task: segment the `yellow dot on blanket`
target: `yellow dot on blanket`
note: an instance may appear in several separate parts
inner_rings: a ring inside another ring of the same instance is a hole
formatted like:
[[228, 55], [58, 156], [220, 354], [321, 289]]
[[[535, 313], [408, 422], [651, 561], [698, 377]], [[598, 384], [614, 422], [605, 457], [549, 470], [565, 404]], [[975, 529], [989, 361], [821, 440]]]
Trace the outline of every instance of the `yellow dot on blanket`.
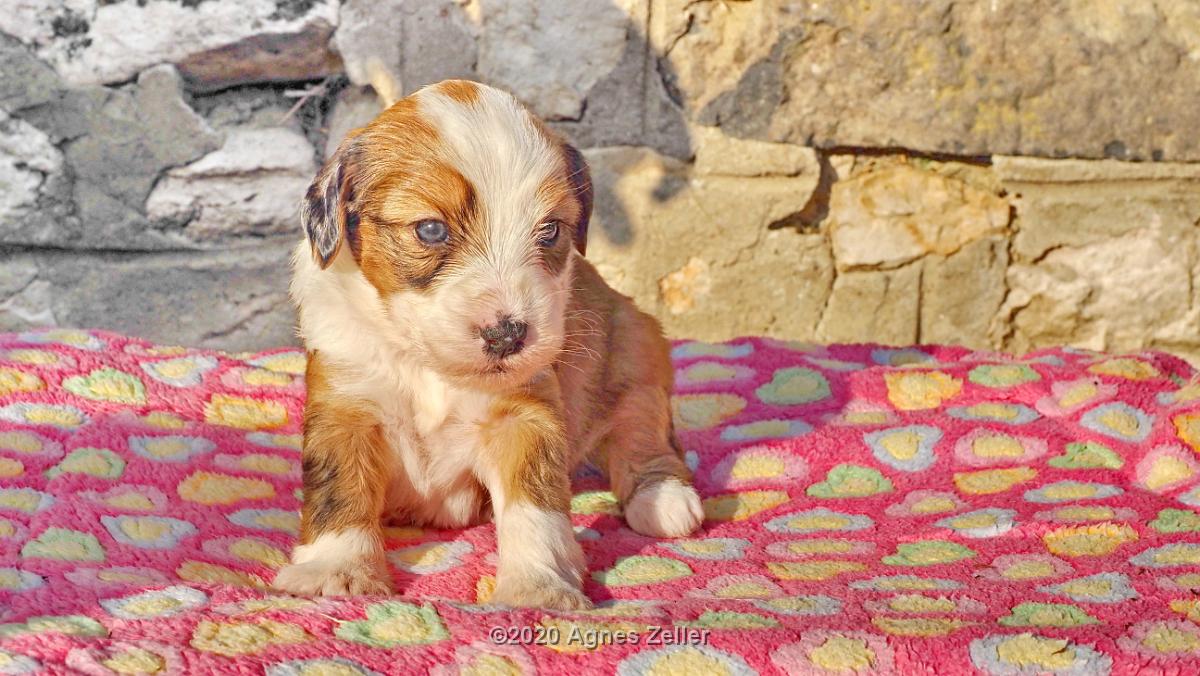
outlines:
[[49, 425], [67, 429], [72, 429], [81, 425], [87, 420], [85, 415], [79, 410], [69, 406], [48, 404], [31, 403], [22, 407], [24, 419], [32, 424], [43, 425]]
[[1181, 440], [1188, 444], [1198, 453], [1200, 453], [1200, 413], [1189, 413], [1175, 416], [1172, 421], [1176, 429], [1176, 433]]
[[391, 648], [431, 643], [448, 639], [449, 634], [435, 608], [430, 604], [418, 606], [398, 601], [386, 601], [369, 605], [365, 608], [366, 620], [343, 622], [334, 633], [340, 639], [361, 643], [378, 648]]
[[702, 501], [706, 519], [718, 521], [737, 521], [744, 520], [758, 513], [776, 507], [789, 501], [788, 493], [781, 491], [748, 491], [739, 493], [708, 498]]
[[760, 454], [743, 454], [736, 459], [730, 471], [731, 477], [738, 480], [747, 480], [778, 477], [786, 471], [786, 463], [780, 458], [775, 456]]
[[256, 575], [201, 561], [189, 560], [182, 563], [176, 571], [176, 575], [181, 579], [196, 583], [211, 583], [228, 585], [238, 587], [265, 588], [266, 584]]
[[6, 353], [7, 359], [18, 363], [30, 365], [51, 365], [59, 362], [59, 358], [57, 354], [45, 350], [27, 349], [20, 349], [16, 350], [12, 350]]
[[680, 560], [662, 557], [635, 555], [619, 558], [611, 570], [605, 571], [597, 571], [592, 574], [593, 579], [602, 584], [613, 586], [627, 586], [660, 583], [689, 576], [693, 573], [692, 569]]
[[1194, 599], [1175, 599], [1170, 602], [1169, 606], [1173, 611], [1183, 614], [1190, 620], [1194, 622], [1200, 623], [1200, 600]]
[[263, 387], [283, 387], [289, 385], [294, 381], [295, 377], [286, 373], [282, 373], [264, 369], [252, 369], [247, 371], [242, 375], [242, 379], [247, 385]]
[[888, 602], [888, 606], [892, 611], [915, 614], [938, 613], [950, 613], [955, 611], [957, 607], [954, 601], [946, 597], [931, 597], [919, 594], [901, 594], [891, 598]]
[[101, 606], [114, 616], [123, 619], [133, 619], [137, 620], [172, 616], [205, 605], [208, 601], [208, 596], [198, 590], [183, 586], [174, 586], [163, 589], [147, 591], [122, 598], [114, 598], [101, 601]]
[[997, 469], [960, 473], [955, 473], [953, 478], [956, 485], [961, 492], [974, 495], [999, 493], [1010, 490], [1016, 485], [1033, 479], [1037, 473], [1033, 468], [1027, 467]]
[[1077, 505], [1059, 508], [1053, 511], [1054, 518], [1058, 520], [1067, 521], [1103, 521], [1113, 519], [1116, 513], [1111, 507], [1090, 505], [1092, 506]]
[[715, 591], [714, 595], [720, 598], [739, 599], [763, 599], [773, 597], [777, 592], [777, 590], [755, 582], [741, 582], [726, 586]]
[[604, 514], [617, 515], [621, 514], [621, 507], [615, 496], [609, 491], [584, 491], [572, 497], [570, 507], [572, 512], [578, 514]]
[[306, 358], [303, 352], [286, 352], [252, 360], [251, 363], [268, 370], [275, 372], [293, 375], [305, 374], [306, 368]]
[[942, 540], [920, 540], [914, 542], [898, 543], [896, 547], [896, 553], [882, 558], [882, 562], [889, 565], [902, 566], [929, 566], [955, 562], [976, 556], [976, 552], [969, 548], [954, 542]]
[[787, 552], [800, 556], [818, 554], [844, 554], [853, 551], [857, 543], [850, 540], [822, 539], [815, 539], [787, 543]]
[[1175, 577], [1171, 579], [1171, 583], [1176, 586], [1187, 591], [1200, 592], [1200, 573], [1187, 573]]
[[177, 430], [186, 427], [187, 422], [178, 416], [174, 414], [162, 411], [156, 411], [145, 415], [141, 419], [149, 426], [166, 430]]
[[1018, 420], [1023, 410], [1010, 404], [995, 402], [985, 402], [970, 406], [965, 408], [965, 412], [972, 417], [1008, 422]]
[[1084, 483], [1063, 481], [1047, 486], [1042, 491], [1042, 495], [1046, 498], [1058, 502], [1089, 499], [1097, 496], [1099, 490], [1097, 486]]
[[1076, 557], [1109, 555], [1125, 543], [1136, 541], [1139, 536], [1129, 525], [1103, 522], [1084, 526], [1061, 527], [1043, 535], [1043, 542], [1049, 551], [1057, 555]]
[[228, 549], [229, 553], [240, 559], [265, 565], [272, 568], [280, 568], [289, 561], [287, 555], [282, 551], [261, 540], [250, 538], [241, 538], [231, 543]]
[[792, 580], [819, 581], [831, 579], [844, 574], [864, 571], [868, 568], [863, 564], [855, 561], [833, 560], [818, 560], [799, 562], [767, 562], [767, 567], [771, 574], [782, 580]]
[[295, 512], [291, 512], [271, 509], [273, 510], [242, 510], [235, 514], [230, 516], [230, 520], [241, 525], [286, 532], [296, 535], [299, 531], [300, 522], [299, 515]]
[[259, 653], [268, 648], [277, 645], [289, 645], [307, 642], [310, 638], [303, 628], [296, 625], [267, 620], [261, 620], [255, 623], [223, 623], [204, 620], [197, 625], [189, 645], [198, 650], [234, 657]]
[[213, 395], [205, 410], [207, 423], [252, 430], [278, 427], [287, 423], [289, 418], [286, 410], [280, 402], [227, 395], [218, 393]]
[[617, 673], [633, 673], [657, 676], [670, 676], [688, 674], [702, 674], [706, 676], [735, 676], [739, 674], [752, 673], [739, 658], [736, 663], [730, 656], [705, 646], [684, 645], [648, 652], [637, 653], [623, 661], [618, 667]]
[[55, 527], [49, 527], [36, 538], [25, 543], [21, 550], [21, 556], [27, 558], [38, 558], [68, 561], [90, 561], [103, 562], [106, 557], [105, 551], [95, 536], [90, 533]]
[[[460, 669], [458, 673], [464, 676], [522, 676], [527, 673], [512, 658], [480, 651], [468, 658], [460, 658]], [[343, 676], [340, 674], [335, 674], [331, 673], [330, 676]], [[357, 674], [347, 674], [344, 676], [357, 676]]]
[[34, 374], [11, 368], [0, 368], [0, 396], [5, 396], [17, 392], [31, 392], [40, 390], [44, 388], [44, 382]]
[[1065, 639], [1042, 638], [1026, 633], [1008, 638], [998, 643], [995, 650], [1000, 661], [1021, 669], [1036, 668], [1054, 670], [1066, 669], [1072, 666], [1076, 659], [1076, 653]]
[[156, 505], [147, 495], [134, 491], [129, 491], [108, 496], [104, 498], [103, 502], [108, 505], [119, 509], [131, 511], [150, 511], [155, 509]]
[[230, 504], [244, 500], [265, 499], [275, 497], [276, 493], [272, 485], [260, 480], [237, 477], [203, 471], [198, 471], [182, 481], [177, 488], [178, 494], [185, 500], [207, 505]]
[[108, 449], [84, 447], [75, 449], [57, 465], [46, 472], [47, 476], [53, 478], [63, 474], [82, 474], [100, 478], [116, 479], [123, 474], [125, 467], [125, 461], [115, 453]]
[[1093, 382], [1085, 380], [1078, 383], [1070, 388], [1059, 397], [1058, 404], [1062, 409], [1070, 409], [1087, 402], [1098, 394], [1099, 390]]
[[[1156, 492], [1175, 487], [1192, 478], [1196, 473], [1196, 467], [1180, 457], [1167, 453], [1163, 453], [1152, 459], [1149, 466], [1140, 482], [1147, 488]], [[1137, 468], [1142, 471], [1142, 465]]]
[[1014, 564], [1003, 569], [1001, 575], [1007, 579], [1014, 580], [1023, 580], [1038, 579], [1053, 576], [1057, 574], [1057, 570], [1050, 562], [1041, 560], [1025, 560]]
[[1111, 579], [1089, 577], [1070, 581], [1061, 584], [1058, 588], [1064, 593], [1073, 597], [1080, 597], [1085, 599], [1094, 598], [1103, 598], [1113, 593], [1113, 584]]
[[477, 581], [475, 587], [477, 604], [487, 604], [494, 593], [496, 582], [495, 577], [490, 575], [483, 575]]
[[863, 639], [835, 635], [828, 638], [820, 645], [810, 650], [806, 656], [819, 667], [829, 672], [855, 672], [868, 670], [875, 665], [876, 657], [875, 653]]
[[8, 478], [20, 476], [24, 473], [24, 465], [18, 460], [0, 457], [0, 478]]
[[934, 514], [955, 511], [959, 506], [952, 498], [944, 496], [929, 496], [921, 499], [914, 503], [911, 508], [912, 513], [917, 514]]
[[167, 664], [166, 659], [159, 655], [140, 648], [135, 647], [112, 655], [102, 660], [101, 664], [118, 674], [153, 674], [165, 671]]
[[143, 382], [137, 376], [107, 367], [93, 370], [89, 375], [78, 375], [62, 380], [62, 387], [75, 395], [94, 400], [125, 404], [141, 404], [147, 400]]
[[973, 440], [971, 449], [973, 454], [979, 457], [992, 459], [1021, 458], [1025, 453], [1025, 449], [1017, 439], [1007, 435], [999, 434], [984, 434]]
[[249, 454], [238, 457], [237, 464], [241, 469], [269, 474], [282, 475], [291, 472], [295, 467], [292, 462], [282, 457], [265, 454]]
[[920, 449], [921, 436], [912, 431], [902, 430], [879, 437], [879, 445], [896, 460], [910, 460], [915, 457]]
[[675, 422], [680, 429], [687, 430], [705, 429], [719, 424], [733, 417], [743, 410], [748, 403], [742, 398], [731, 394], [689, 394], [672, 397], [671, 403]]
[[44, 447], [43, 441], [37, 436], [31, 433], [22, 431], [9, 431], [5, 432], [0, 432], [0, 449], [12, 451], [25, 454], [35, 454], [42, 451]]
[[1105, 427], [1118, 433], [1123, 436], [1132, 437], [1138, 434], [1140, 427], [1140, 422], [1137, 417], [1126, 411], [1114, 408], [1103, 411], [1098, 417], [1098, 421]]
[[944, 636], [971, 624], [960, 619], [947, 617], [913, 618], [906, 618], [882, 616], [874, 616], [871, 623], [888, 634], [909, 637], [931, 637]]
[[1191, 653], [1200, 650], [1200, 636], [1191, 631], [1183, 631], [1167, 623], [1161, 622], [1155, 624], [1146, 632], [1141, 641], [1143, 645], [1163, 654], [1180, 653]]
[[146, 353], [152, 356], [175, 356], [185, 354], [189, 351], [187, 347], [174, 345], [157, 345], [146, 348]]
[[898, 410], [923, 410], [937, 408], [946, 400], [955, 396], [961, 391], [962, 381], [940, 371], [931, 371], [927, 372], [889, 372], [884, 375], [889, 400]]
[[1150, 364], [1143, 361], [1131, 358], [1114, 358], [1095, 364], [1088, 368], [1089, 372], [1097, 374], [1123, 378], [1136, 381], [1154, 378], [1160, 375], [1157, 369]]

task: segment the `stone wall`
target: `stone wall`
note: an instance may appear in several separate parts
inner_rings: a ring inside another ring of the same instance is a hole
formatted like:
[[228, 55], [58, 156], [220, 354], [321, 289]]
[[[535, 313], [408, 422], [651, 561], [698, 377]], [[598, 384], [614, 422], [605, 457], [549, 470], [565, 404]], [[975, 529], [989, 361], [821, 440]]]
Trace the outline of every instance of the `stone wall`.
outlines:
[[385, 101], [446, 77], [466, 77], [508, 88], [582, 148], [593, 168], [598, 204], [588, 253], [611, 282], [661, 318], [671, 335], [715, 339], [754, 333], [812, 341], [941, 342], [1021, 352], [1054, 343], [1117, 351], [1153, 347], [1200, 359], [1200, 12], [1190, 0], [934, 0], [882, 3], [743, 0], [326, 0], [17, 0], [0, 20], [0, 330], [52, 324], [107, 327], [162, 340], [243, 349], [294, 340], [286, 290], [288, 248], [297, 235], [296, 204], [313, 172], [345, 132], [372, 117]]

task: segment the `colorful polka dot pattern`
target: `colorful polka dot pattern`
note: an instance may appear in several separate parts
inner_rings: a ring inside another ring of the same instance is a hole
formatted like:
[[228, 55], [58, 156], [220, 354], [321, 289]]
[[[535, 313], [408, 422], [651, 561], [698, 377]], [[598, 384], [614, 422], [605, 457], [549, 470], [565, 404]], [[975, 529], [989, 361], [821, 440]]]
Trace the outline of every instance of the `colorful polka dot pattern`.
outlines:
[[[687, 539], [661, 542], [624, 528], [618, 505], [595, 471], [580, 471], [571, 516], [590, 565], [585, 590], [598, 606], [589, 612], [560, 613], [489, 606], [497, 547], [491, 525], [457, 531], [387, 528], [389, 559], [401, 594], [391, 598], [307, 599], [272, 594], [265, 586], [286, 558], [298, 528], [304, 355], [292, 350], [234, 354], [160, 346], [101, 332], [54, 330], [0, 336], [0, 673], [237, 673], [296, 674], [485, 673], [748, 674], [891, 673], [1076, 674], [1198, 673], [1200, 662], [1200, 378], [1178, 359], [1150, 353], [1114, 357], [1077, 350], [1044, 351], [1019, 359], [952, 348], [823, 347], [766, 339], [743, 339], [724, 344], [680, 342], [673, 349], [679, 384], [673, 414], [708, 517], [702, 531]], [[488, 637], [493, 626], [532, 640], [507, 644]]]

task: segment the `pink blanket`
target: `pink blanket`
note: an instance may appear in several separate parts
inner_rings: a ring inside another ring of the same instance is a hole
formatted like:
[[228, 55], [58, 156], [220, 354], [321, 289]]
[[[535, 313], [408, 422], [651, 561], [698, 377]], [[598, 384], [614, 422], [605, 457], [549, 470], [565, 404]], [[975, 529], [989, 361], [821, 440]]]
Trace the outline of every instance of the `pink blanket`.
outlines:
[[288, 350], [238, 355], [155, 345], [106, 333], [57, 330], [0, 336], [0, 673], [266, 673], [270, 674], [501, 673], [585, 674], [962, 673], [1015, 674], [1198, 673], [1200, 663], [1200, 378], [1174, 357], [1149, 353], [1117, 357], [1065, 349], [1017, 359], [954, 348], [817, 347], [751, 338], [723, 344], [677, 343], [676, 421], [709, 516], [703, 531], [684, 541], [656, 541], [624, 528], [615, 503], [594, 472], [580, 475], [572, 515], [591, 570], [585, 591], [597, 604], [595, 611], [566, 614], [488, 606], [496, 542], [491, 525], [461, 531], [389, 530], [390, 557], [401, 594], [391, 598], [308, 599], [274, 595], [264, 587], [286, 556], [297, 530], [303, 354]]

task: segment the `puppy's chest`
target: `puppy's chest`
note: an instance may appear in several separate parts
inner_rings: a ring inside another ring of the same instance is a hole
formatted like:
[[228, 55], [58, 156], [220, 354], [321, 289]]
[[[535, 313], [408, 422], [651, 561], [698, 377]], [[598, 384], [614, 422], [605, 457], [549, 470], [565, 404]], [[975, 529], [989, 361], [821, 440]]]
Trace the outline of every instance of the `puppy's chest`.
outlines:
[[480, 458], [481, 448], [479, 429], [492, 403], [490, 395], [454, 387], [428, 371], [417, 370], [376, 383], [374, 398], [380, 412], [380, 421], [395, 464], [394, 470], [403, 472], [419, 494], [430, 495], [441, 487], [455, 484], [473, 472]]

